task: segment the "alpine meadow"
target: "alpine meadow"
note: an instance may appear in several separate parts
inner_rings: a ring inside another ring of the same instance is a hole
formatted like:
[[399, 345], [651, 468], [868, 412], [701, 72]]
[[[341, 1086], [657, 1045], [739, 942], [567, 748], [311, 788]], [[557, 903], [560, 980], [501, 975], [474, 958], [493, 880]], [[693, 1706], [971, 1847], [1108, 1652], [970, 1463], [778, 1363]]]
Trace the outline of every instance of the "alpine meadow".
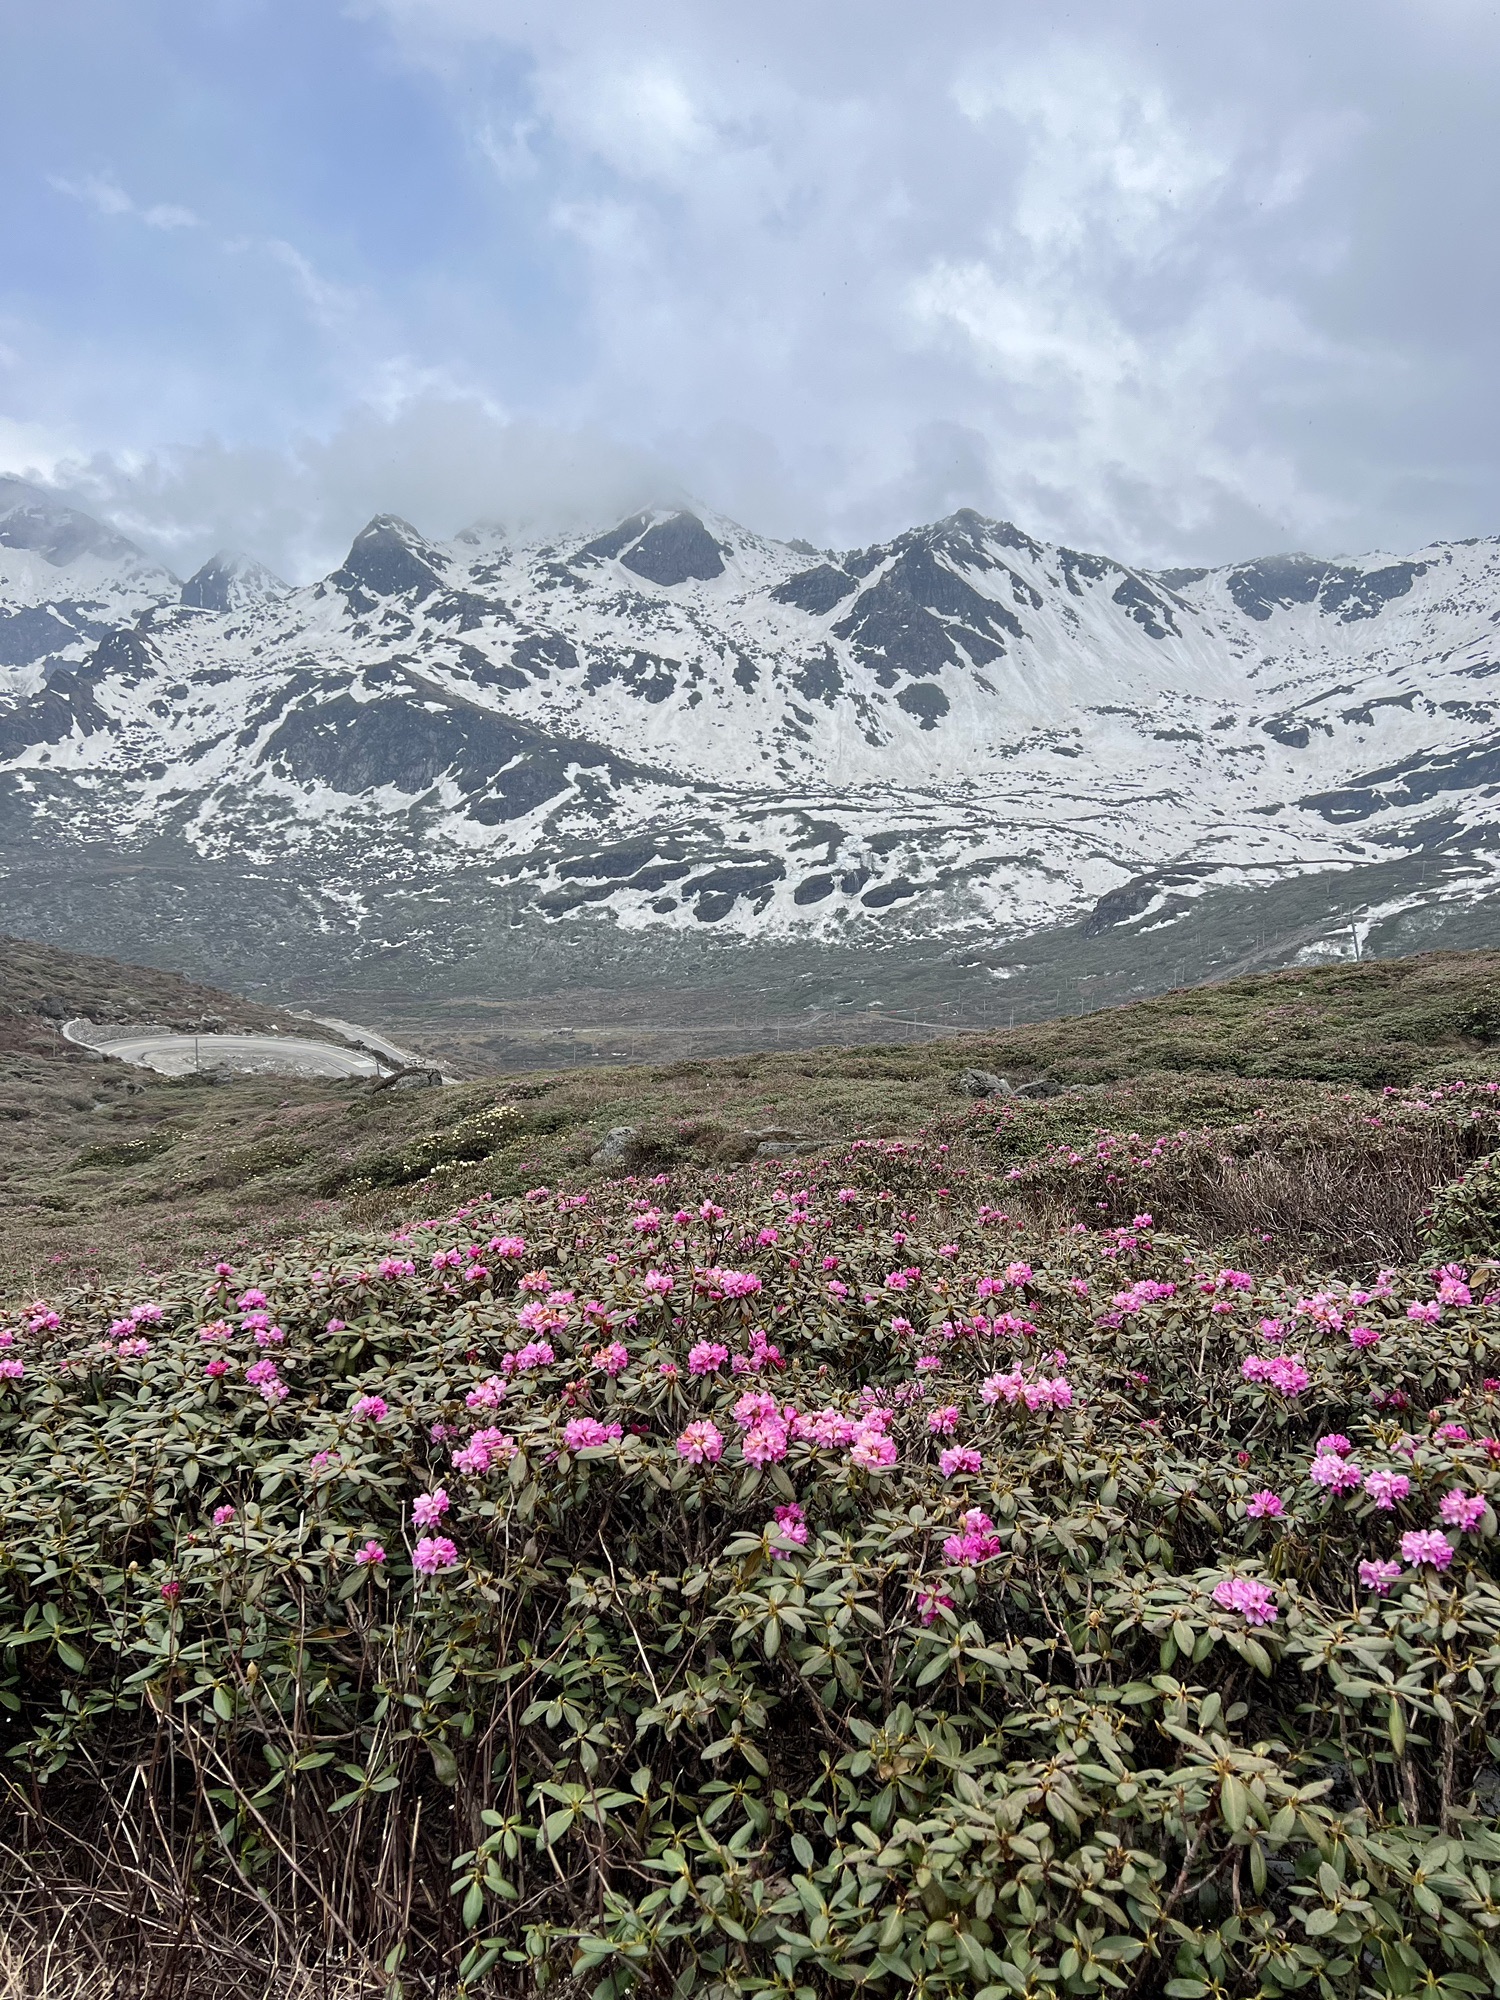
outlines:
[[220, 0], [0, 0], [0, 1579], [0, 2000], [1489, 2000], [1500, 1991], [1500, 678], [1500, 24], [1471, 0], [1275, 0], [1206, 12], [1182, 0], [690, 3], [679, 0]]

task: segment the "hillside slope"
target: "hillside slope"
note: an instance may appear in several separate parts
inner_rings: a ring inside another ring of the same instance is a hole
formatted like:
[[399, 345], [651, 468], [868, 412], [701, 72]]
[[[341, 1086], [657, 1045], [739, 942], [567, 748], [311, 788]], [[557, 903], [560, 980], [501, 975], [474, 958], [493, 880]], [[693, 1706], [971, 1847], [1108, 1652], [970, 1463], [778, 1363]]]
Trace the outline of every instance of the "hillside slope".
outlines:
[[[1265, 1110], [1279, 1120], [1323, 1119], [1327, 1104], [1417, 1082], [1500, 1077], [1500, 953], [1443, 954], [1239, 980], [1092, 1015], [914, 1045], [828, 1048], [526, 1074], [410, 1092], [294, 1079], [235, 1080], [210, 1087], [193, 1078], [161, 1079], [114, 1064], [8, 1056], [0, 1064], [0, 1112], [8, 1138], [0, 1185], [0, 1281], [14, 1289], [202, 1257], [220, 1243], [241, 1247], [294, 1237], [312, 1228], [419, 1213], [470, 1194], [518, 1192], [541, 1182], [585, 1187], [623, 1173], [729, 1167], [759, 1152], [816, 1153], [859, 1139], [898, 1138], [938, 1124], [968, 1130], [975, 1113], [958, 1080], [972, 1066], [1061, 1086], [1064, 1094], [1042, 1101], [987, 1101], [1005, 1122], [1007, 1158], [1041, 1156], [1054, 1141], [1085, 1142], [1096, 1129], [1144, 1133], [1233, 1124]], [[591, 1164], [609, 1132], [632, 1128], [607, 1162]], [[1340, 1126], [1340, 1148], [1370, 1146], [1369, 1130]]]

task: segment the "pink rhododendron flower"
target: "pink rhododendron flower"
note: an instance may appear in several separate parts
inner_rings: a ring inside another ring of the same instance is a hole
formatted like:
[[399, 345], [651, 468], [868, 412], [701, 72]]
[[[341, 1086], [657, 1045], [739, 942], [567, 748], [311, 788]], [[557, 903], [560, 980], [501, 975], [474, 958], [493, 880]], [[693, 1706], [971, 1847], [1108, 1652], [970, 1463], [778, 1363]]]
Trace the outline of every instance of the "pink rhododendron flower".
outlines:
[[1214, 1587], [1213, 1600], [1219, 1608], [1239, 1612], [1249, 1624], [1260, 1626], [1275, 1621], [1278, 1615], [1274, 1594], [1268, 1585], [1255, 1579], [1231, 1576], [1221, 1579]]
[[777, 1539], [783, 1543], [800, 1547], [806, 1545], [809, 1537], [809, 1529], [800, 1503], [791, 1502], [774, 1509], [774, 1520]]
[[691, 1376], [701, 1376], [717, 1373], [729, 1359], [729, 1349], [722, 1343], [705, 1340], [700, 1340], [688, 1352], [688, 1366]]
[[452, 1452], [450, 1462], [454, 1470], [466, 1475], [481, 1476], [489, 1472], [495, 1465], [508, 1463], [517, 1453], [516, 1440], [497, 1428], [485, 1428], [476, 1431], [464, 1446]]
[[1364, 1480], [1364, 1490], [1379, 1510], [1390, 1511], [1398, 1501], [1404, 1500], [1410, 1493], [1410, 1480], [1407, 1475], [1384, 1469], [1376, 1469], [1368, 1473]]
[[122, 1359], [135, 1359], [144, 1358], [151, 1353], [151, 1343], [143, 1338], [119, 1340], [116, 1350], [118, 1356]]
[[947, 1405], [933, 1411], [928, 1415], [928, 1429], [932, 1435], [951, 1436], [956, 1429], [960, 1413], [957, 1406]]
[[0, 1382], [18, 1382], [24, 1378], [25, 1370], [24, 1363], [15, 1357], [7, 1356], [0, 1359]]
[[213, 1526], [223, 1527], [233, 1522], [236, 1518], [236, 1510], [231, 1504], [218, 1506], [214, 1511], [212, 1517]]
[[866, 1471], [884, 1471], [895, 1463], [898, 1456], [896, 1442], [877, 1429], [862, 1427], [857, 1431], [849, 1449], [850, 1462]]
[[619, 1377], [629, 1363], [628, 1350], [622, 1342], [615, 1341], [596, 1350], [593, 1359], [593, 1366], [611, 1378]]
[[1408, 1305], [1406, 1315], [1409, 1320], [1425, 1323], [1434, 1323], [1441, 1319], [1443, 1308], [1436, 1300], [1425, 1302], [1413, 1302]]
[[466, 1407], [473, 1409], [492, 1409], [498, 1407], [506, 1396], [508, 1386], [505, 1380], [497, 1375], [492, 1375], [470, 1390], [465, 1397]]
[[1268, 1489], [1262, 1489], [1248, 1497], [1246, 1504], [1246, 1515], [1250, 1518], [1264, 1518], [1279, 1519], [1285, 1516], [1285, 1504], [1280, 1495]]
[[580, 1416], [569, 1420], [564, 1427], [564, 1446], [571, 1451], [593, 1448], [620, 1441], [623, 1435], [622, 1425], [616, 1423], [606, 1424], [588, 1416]]
[[973, 1566], [1000, 1554], [1001, 1544], [992, 1521], [982, 1510], [975, 1508], [966, 1511], [960, 1518], [960, 1532], [946, 1538], [943, 1545], [945, 1561], [953, 1565]]
[[838, 1448], [851, 1443], [857, 1427], [852, 1420], [836, 1409], [828, 1408], [821, 1411], [798, 1415], [792, 1422], [792, 1434], [800, 1440], [822, 1448]]
[[692, 1465], [717, 1462], [722, 1456], [723, 1438], [716, 1425], [710, 1420], [700, 1420], [687, 1425], [676, 1441], [676, 1450], [679, 1456]]
[[1403, 1561], [1413, 1566], [1429, 1565], [1440, 1571], [1448, 1567], [1453, 1557], [1453, 1549], [1444, 1535], [1434, 1529], [1403, 1534], [1400, 1545]]
[[1381, 1337], [1378, 1330], [1368, 1326], [1358, 1325], [1348, 1328], [1348, 1339], [1352, 1346], [1361, 1349], [1372, 1347], [1378, 1343]]
[[1453, 1444], [1462, 1444], [1468, 1442], [1468, 1432], [1465, 1426], [1457, 1423], [1450, 1422], [1439, 1425], [1435, 1434], [1436, 1439], [1441, 1442]]
[[673, 1290], [674, 1280], [672, 1274], [649, 1268], [643, 1280], [643, 1289], [649, 1293], [664, 1297]]
[[1331, 1453], [1342, 1457], [1352, 1453], [1353, 1445], [1349, 1438], [1341, 1433], [1331, 1433], [1319, 1438], [1314, 1447], [1315, 1454]]
[[412, 1504], [411, 1516], [414, 1526], [425, 1528], [437, 1526], [449, 1509], [450, 1501], [447, 1493], [442, 1487], [416, 1496]]
[[982, 1457], [979, 1451], [971, 1447], [952, 1446], [939, 1453], [939, 1468], [943, 1478], [950, 1478], [957, 1474], [976, 1474], [982, 1470]]
[[1479, 1527], [1487, 1507], [1484, 1496], [1468, 1494], [1463, 1487], [1454, 1487], [1445, 1494], [1439, 1506], [1439, 1518], [1447, 1525], [1456, 1527], [1465, 1532], [1471, 1532]]
[[413, 1553], [413, 1565], [420, 1574], [431, 1576], [452, 1568], [458, 1563], [458, 1552], [454, 1543], [445, 1536], [419, 1538]]
[[1321, 1453], [1314, 1457], [1308, 1475], [1313, 1483], [1333, 1493], [1342, 1493], [1357, 1490], [1363, 1483], [1363, 1472], [1352, 1459], [1344, 1459], [1332, 1453]]
[[733, 1418], [741, 1428], [748, 1429], [768, 1421], [779, 1421], [781, 1414], [776, 1398], [765, 1390], [748, 1390], [738, 1398], [733, 1407]]
[[1042, 1376], [1028, 1380], [1019, 1367], [1010, 1371], [990, 1375], [981, 1386], [981, 1398], [987, 1405], [1003, 1401], [1011, 1405], [1022, 1401], [1029, 1411], [1045, 1407], [1069, 1408], [1073, 1400], [1071, 1387], [1064, 1377], [1049, 1378]]
[[365, 1394], [357, 1398], [352, 1406], [351, 1414], [358, 1420], [374, 1423], [382, 1422], [389, 1415], [389, 1406], [382, 1396], [371, 1394]]
[[1267, 1382], [1284, 1396], [1297, 1396], [1310, 1386], [1310, 1377], [1305, 1366], [1303, 1354], [1270, 1356], [1254, 1355], [1246, 1357], [1242, 1363], [1241, 1372], [1243, 1379], [1254, 1382]]
[[513, 1354], [505, 1357], [501, 1367], [508, 1367], [510, 1372], [523, 1373], [554, 1364], [556, 1357], [551, 1344], [545, 1340], [536, 1340], [527, 1343]]
[[949, 1592], [929, 1588], [919, 1593], [917, 1601], [918, 1614], [923, 1625], [930, 1627], [942, 1611], [952, 1611], [954, 1600]]
[[1358, 1577], [1361, 1585], [1379, 1595], [1385, 1595], [1402, 1574], [1401, 1564], [1391, 1560], [1361, 1560], [1358, 1566]]
[[372, 1539], [367, 1541], [354, 1553], [353, 1561], [357, 1566], [368, 1567], [382, 1564], [387, 1560], [386, 1550], [379, 1542]]

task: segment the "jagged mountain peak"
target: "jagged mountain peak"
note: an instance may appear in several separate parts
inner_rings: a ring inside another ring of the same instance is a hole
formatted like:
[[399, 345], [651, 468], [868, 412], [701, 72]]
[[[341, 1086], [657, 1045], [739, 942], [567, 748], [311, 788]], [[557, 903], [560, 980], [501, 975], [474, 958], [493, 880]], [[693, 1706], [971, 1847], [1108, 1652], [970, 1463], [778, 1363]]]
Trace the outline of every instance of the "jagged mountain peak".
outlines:
[[605, 534], [585, 544], [573, 560], [601, 562], [615, 560], [634, 575], [667, 589], [692, 581], [710, 581], [724, 574], [726, 545], [711, 533], [697, 514], [685, 508], [651, 510], [630, 516]]
[[264, 565], [240, 553], [221, 550], [204, 563], [182, 586], [180, 602], [186, 607], [221, 613], [239, 612], [259, 604], [278, 602], [290, 595], [291, 588]]
[[440, 587], [450, 559], [407, 521], [391, 513], [374, 516], [354, 538], [343, 565], [328, 580], [365, 609], [377, 600], [395, 597], [411, 597], [418, 602]]
[[148, 564], [150, 559], [131, 541], [109, 526], [32, 483], [8, 476], [0, 476], [0, 546], [37, 555], [54, 568], [66, 568], [85, 555], [109, 561]]

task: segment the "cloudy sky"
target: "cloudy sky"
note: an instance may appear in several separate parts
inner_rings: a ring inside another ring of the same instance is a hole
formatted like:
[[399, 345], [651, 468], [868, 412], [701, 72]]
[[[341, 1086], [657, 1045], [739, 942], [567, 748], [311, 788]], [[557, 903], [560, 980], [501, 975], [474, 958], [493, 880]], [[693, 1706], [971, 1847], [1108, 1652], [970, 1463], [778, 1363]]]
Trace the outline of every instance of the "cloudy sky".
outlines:
[[1222, 560], [1296, 546], [1332, 553], [1500, 531], [1500, 142], [1500, 8], [1473, 0], [1054, 0], [385, 0], [0, 0], [0, 469], [56, 481], [186, 571], [219, 545], [245, 548], [298, 580], [330, 564], [372, 511], [398, 510], [435, 535], [482, 516], [525, 531], [609, 518], [642, 501], [690, 496], [768, 533], [848, 546], [967, 505], [1136, 561]]

